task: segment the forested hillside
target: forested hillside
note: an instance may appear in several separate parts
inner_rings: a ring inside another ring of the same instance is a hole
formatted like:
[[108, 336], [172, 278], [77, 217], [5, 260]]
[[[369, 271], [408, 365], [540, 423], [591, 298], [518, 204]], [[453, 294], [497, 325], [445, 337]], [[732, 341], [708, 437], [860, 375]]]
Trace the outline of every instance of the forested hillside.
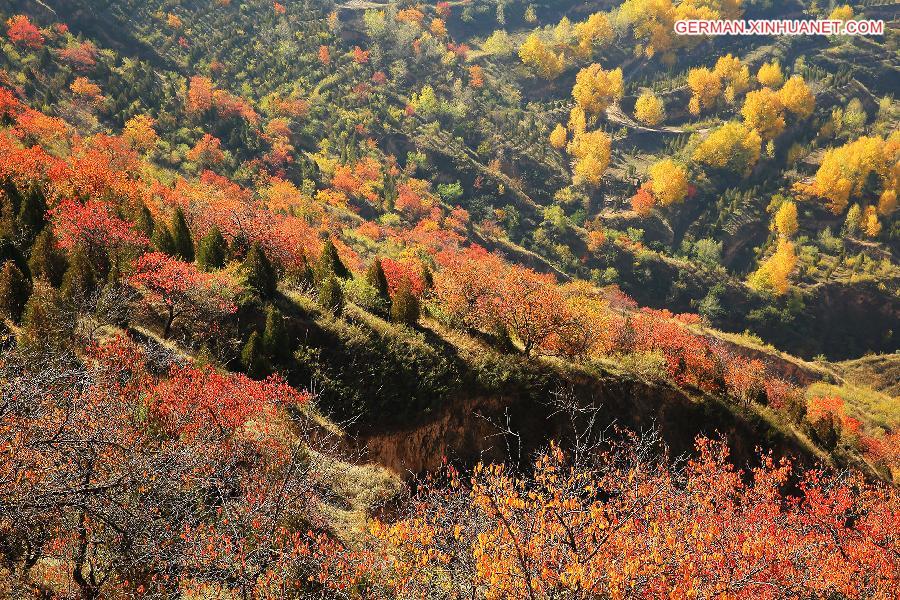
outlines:
[[[81, 598], [895, 598], [900, 584], [900, 280], [897, 194], [900, 183], [898, 4], [747, 0], [453, 0], [434, 3], [304, 0], [6, 0], [0, 11], [0, 598]], [[884, 19], [884, 36], [697, 37], [674, 34], [677, 19]]]

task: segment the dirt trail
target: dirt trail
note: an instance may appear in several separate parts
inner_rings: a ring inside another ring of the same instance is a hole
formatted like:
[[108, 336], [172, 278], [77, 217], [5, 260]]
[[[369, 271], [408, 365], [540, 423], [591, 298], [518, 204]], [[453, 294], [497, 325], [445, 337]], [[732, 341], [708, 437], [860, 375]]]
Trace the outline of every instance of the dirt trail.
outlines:
[[712, 128], [703, 128], [689, 131], [683, 128], [671, 126], [666, 126], [658, 128], [647, 127], [638, 123], [632, 119], [623, 111], [617, 102], [606, 109], [606, 116], [609, 121], [626, 127], [633, 130], [650, 133], [673, 134], [699, 133], [703, 134], [709, 132]]

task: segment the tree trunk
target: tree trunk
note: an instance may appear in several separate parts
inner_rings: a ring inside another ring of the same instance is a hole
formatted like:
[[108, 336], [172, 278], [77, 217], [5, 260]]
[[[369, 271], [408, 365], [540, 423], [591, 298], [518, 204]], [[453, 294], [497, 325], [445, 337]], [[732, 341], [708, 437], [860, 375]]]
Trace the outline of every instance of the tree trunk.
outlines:
[[168, 314], [163, 333], [163, 338], [168, 339], [171, 332], [172, 325], [174, 320], [174, 307], [169, 305], [168, 310]]

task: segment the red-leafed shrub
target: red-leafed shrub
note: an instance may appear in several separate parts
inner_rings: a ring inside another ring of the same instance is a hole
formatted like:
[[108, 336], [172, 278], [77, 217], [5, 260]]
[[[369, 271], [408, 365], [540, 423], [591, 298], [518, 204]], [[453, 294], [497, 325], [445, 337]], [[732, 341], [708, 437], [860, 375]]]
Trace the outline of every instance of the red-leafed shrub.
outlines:
[[187, 321], [193, 327], [198, 328], [213, 321], [217, 318], [235, 312], [237, 308], [233, 300], [238, 290], [223, 274], [202, 272], [193, 264], [180, 261], [160, 252], [146, 253], [135, 261], [132, 272], [125, 281], [140, 292], [148, 305], [162, 313], [164, 322], [163, 337], [168, 338], [176, 319]]

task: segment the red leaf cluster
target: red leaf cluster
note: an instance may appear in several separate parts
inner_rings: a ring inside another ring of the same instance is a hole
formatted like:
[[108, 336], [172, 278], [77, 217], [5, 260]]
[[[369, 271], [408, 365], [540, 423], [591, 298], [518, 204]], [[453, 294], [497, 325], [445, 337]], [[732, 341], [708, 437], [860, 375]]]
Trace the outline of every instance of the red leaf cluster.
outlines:
[[18, 46], [34, 50], [40, 49], [44, 45], [45, 39], [43, 35], [37, 27], [31, 22], [27, 16], [19, 14], [9, 18], [6, 23], [7, 27], [7, 34], [11, 42]]
[[68, 249], [80, 246], [110, 250], [128, 247], [146, 247], [149, 243], [145, 237], [134, 231], [132, 224], [114, 215], [106, 203], [92, 200], [82, 203], [73, 199], [65, 199], [48, 212], [60, 247]]

